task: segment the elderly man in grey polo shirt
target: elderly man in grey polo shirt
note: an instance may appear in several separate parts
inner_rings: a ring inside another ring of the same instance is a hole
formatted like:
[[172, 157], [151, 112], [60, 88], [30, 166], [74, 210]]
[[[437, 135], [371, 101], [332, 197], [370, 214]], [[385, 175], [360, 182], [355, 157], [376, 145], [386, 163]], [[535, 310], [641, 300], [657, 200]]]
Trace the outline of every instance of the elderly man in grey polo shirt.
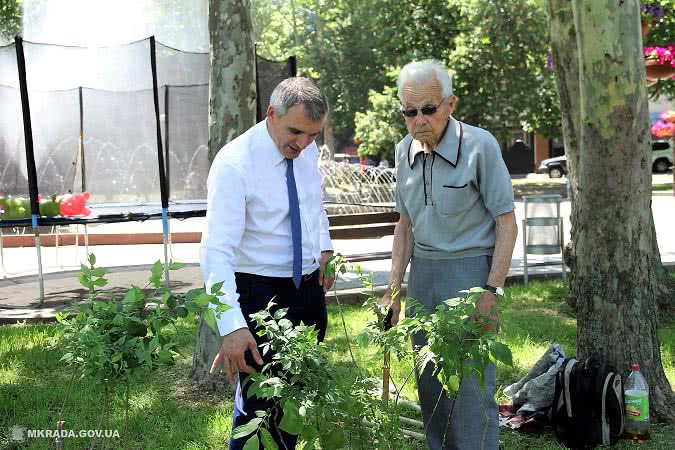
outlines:
[[[446, 67], [434, 60], [409, 63], [401, 71], [398, 81], [398, 91], [402, 106], [401, 110], [409, 133], [396, 146], [397, 185], [396, 206], [401, 218], [395, 228], [389, 286], [383, 301], [391, 306], [393, 325], [398, 322], [401, 305], [397, 297], [408, 262], [411, 266], [407, 294], [418, 300], [428, 312], [433, 312], [442, 301], [458, 296], [458, 291], [478, 286], [488, 289], [478, 299], [476, 317], [487, 317], [486, 327], [499, 327], [495, 296], [503, 294], [503, 287], [510, 263], [517, 234], [512, 185], [497, 142], [488, 131], [462, 123], [452, 117], [457, 99], [452, 94], [452, 84]], [[495, 367], [491, 364], [486, 371], [484, 397], [475, 377], [463, 379], [457, 397], [452, 401], [445, 397], [430, 365], [416, 377], [429, 449], [472, 449], [495, 450], [499, 447], [497, 406], [493, 398], [495, 386]], [[414, 346], [425, 345], [425, 336], [412, 336]]]

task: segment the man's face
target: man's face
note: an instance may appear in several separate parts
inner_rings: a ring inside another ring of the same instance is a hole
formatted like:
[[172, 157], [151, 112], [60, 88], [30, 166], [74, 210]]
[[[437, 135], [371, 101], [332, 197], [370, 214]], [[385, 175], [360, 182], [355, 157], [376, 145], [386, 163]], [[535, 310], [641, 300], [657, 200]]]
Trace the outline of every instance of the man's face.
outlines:
[[[449, 117], [454, 110], [456, 99], [455, 95], [448, 98], [443, 99], [440, 83], [433, 77], [427, 81], [421, 82], [408, 81], [403, 87], [402, 92], [403, 101], [402, 108], [406, 110], [418, 109], [416, 117], [405, 117], [405, 122], [409, 133], [417, 140], [430, 145], [436, 145], [441, 137], [447, 123]], [[433, 114], [427, 115], [422, 114], [421, 109], [427, 107], [437, 107], [437, 111]]]
[[315, 121], [308, 119], [305, 115], [305, 106], [301, 104], [292, 107], [287, 110], [286, 114], [280, 117], [276, 114], [271, 106], [268, 108], [267, 115], [268, 129], [273, 140], [279, 150], [286, 159], [296, 159], [304, 149], [314, 141], [320, 132], [324, 124], [325, 118]]

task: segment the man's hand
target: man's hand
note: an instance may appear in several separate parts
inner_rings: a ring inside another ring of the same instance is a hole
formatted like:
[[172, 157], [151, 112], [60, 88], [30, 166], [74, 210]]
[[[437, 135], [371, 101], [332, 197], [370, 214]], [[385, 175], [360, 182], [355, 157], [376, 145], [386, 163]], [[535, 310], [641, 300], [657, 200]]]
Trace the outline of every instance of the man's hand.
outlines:
[[472, 316], [472, 320], [475, 320], [479, 322], [485, 330], [499, 332], [499, 316], [497, 306], [496, 295], [488, 291], [483, 291], [476, 303], [476, 313]]
[[246, 350], [250, 350], [254, 359], [260, 366], [264, 363], [258, 351], [256, 341], [248, 328], [241, 328], [223, 337], [221, 348], [219, 352], [214, 359], [210, 372], [211, 374], [215, 373], [218, 367], [221, 363], [232, 385], [236, 384], [236, 376], [239, 371], [251, 373], [255, 370], [247, 364], [245, 360], [244, 354]]
[[335, 280], [335, 276], [329, 277], [324, 275], [325, 267], [327, 263], [333, 255], [333, 251], [322, 251], [320, 259], [320, 266], [319, 283], [323, 288], [324, 292], [327, 293], [331, 288]]
[[378, 303], [382, 306], [391, 310], [392, 312], [391, 325], [394, 326], [399, 322], [401, 307], [401, 302], [399, 296], [399, 292], [395, 292], [394, 298], [392, 302], [392, 294], [390, 289], [387, 289], [384, 294], [383, 299]]

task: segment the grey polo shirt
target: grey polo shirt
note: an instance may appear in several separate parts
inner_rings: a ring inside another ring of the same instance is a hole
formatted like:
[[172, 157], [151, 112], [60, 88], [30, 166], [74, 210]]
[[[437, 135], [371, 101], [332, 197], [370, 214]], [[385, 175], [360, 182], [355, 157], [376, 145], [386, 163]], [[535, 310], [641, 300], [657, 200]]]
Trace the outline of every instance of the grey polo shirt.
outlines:
[[414, 256], [429, 259], [448, 259], [484, 255], [492, 255], [495, 243], [495, 217], [514, 210], [514, 197], [510, 176], [501, 155], [500, 147], [494, 137], [486, 130], [461, 123], [451, 117], [445, 134], [432, 153], [413, 152], [412, 135], [408, 135], [396, 145], [396, 210], [410, 217], [414, 239]]

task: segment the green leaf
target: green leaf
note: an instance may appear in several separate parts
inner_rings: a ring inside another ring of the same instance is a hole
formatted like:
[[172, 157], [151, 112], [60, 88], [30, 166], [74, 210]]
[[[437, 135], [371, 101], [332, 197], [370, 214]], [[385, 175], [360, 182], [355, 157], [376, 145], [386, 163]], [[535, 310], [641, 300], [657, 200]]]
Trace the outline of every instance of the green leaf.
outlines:
[[214, 295], [221, 291], [222, 287], [224, 282], [221, 281], [212, 285], [211, 292]]
[[165, 302], [166, 306], [172, 309], [175, 309], [177, 305], [177, 303], [176, 299], [169, 294], [169, 295], [165, 300]]
[[278, 447], [274, 439], [269, 431], [265, 428], [261, 428], [260, 431], [261, 439], [263, 444], [263, 448], [266, 450], [278, 450]]
[[511, 367], [513, 364], [511, 351], [508, 346], [500, 342], [494, 341], [490, 341], [490, 353], [496, 360], [501, 362]]
[[243, 425], [239, 426], [233, 430], [232, 439], [239, 439], [250, 435], [255, 432], [258, 428], [263, 419], [261, 418], [254, 418], [247, 423]]
[[447, 385], [452, 392], [457, 392], [459, 391], [460, 383], [460, 379], [457, 375], [453, 375], [449, 377], [448, 378]]
[[207, 306], [210, 302], [210, 301], [213, 296], [206, 293], [207, 292], [201, 292], [194, 301], [194, 303], [198, 306], [203, 307]]
[[169, 266], [169, 270], [177, 270], [181, 269], [185, 267], [185, 264], [180, 262], [170, 262]]
[[78, 279], [81, 285], [85, 287], [90, 288], [92, 285], [89, 277], [83, 273], [81, 273], [78, 275]]
[[81, 272], [87, 276], [88, 277], [90, 277], [92, 274], [92, 270], [83, 264], [81, 264]]
[[92, 272], [91, 270], [91, 275], [98, 277], [102, 277], [106, 275], [109, 272], [104, 268], [95, 268]]
[[206, 323], [209, 327], [211, 329], [215, 331], [216, 330], [216, 326], [215, 313], [213, 309], [209, 308], [208, 308], [204, 310], [203, 314], [203, 318]]
[[94, 266], [96, 263], [96, 258], [94, 254], [92, 252], [90, 255], [89, 253], [89, 258], [88, 258], [90, 265]]
[[259, 444], [259, 439], [257, 434], [255, 434], [249, 438], [246, 442], [243, 448], [243, 450], [259, 450], [260, 442]]
[[299, 413], [299, 408], [297, 404], [291, 400], [287, 400], [283, 407], [283, 416], [279, 426], [280, 429], [292, 435], [299, 435], [304, 426], [303, 420]]
[[151, 269], [152, 277], [153, 278], [161, 278], [161, 276], [163, 272], [163, 268], [161, 263], [158, 259], [153, 265]]
[[93, 285], [98, 287], [102, 287], [108, 284], [108, 280], [107, 280], [104, 278], [100, 278], [93, 281]]
[[345, 446], [345, 436], [343, 430], [335, 429], [330, 432], [323, 440], [324, 446], [325, 444], [326, 449], [337, 449], [341, 448]]

